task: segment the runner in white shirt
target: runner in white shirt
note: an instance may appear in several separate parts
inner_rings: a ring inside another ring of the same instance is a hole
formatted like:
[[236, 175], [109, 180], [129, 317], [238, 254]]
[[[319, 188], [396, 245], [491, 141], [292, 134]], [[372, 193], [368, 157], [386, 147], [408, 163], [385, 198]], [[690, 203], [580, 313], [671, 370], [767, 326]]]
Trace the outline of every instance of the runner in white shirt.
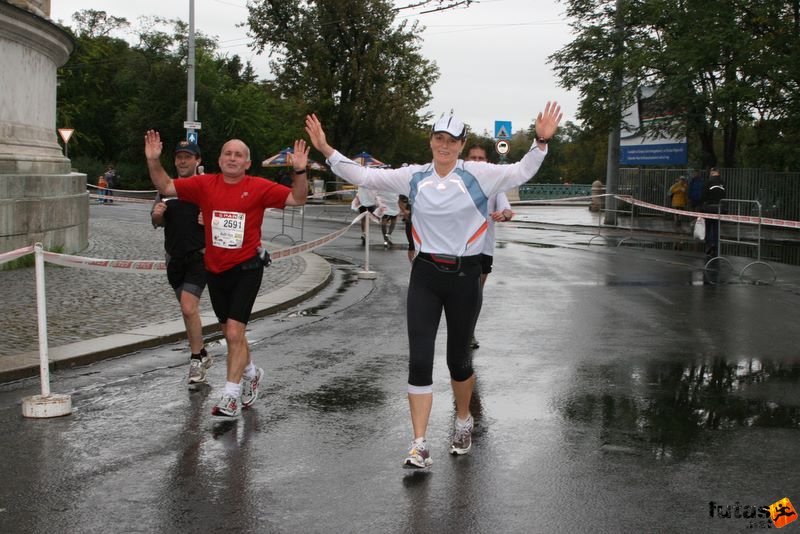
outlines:
[[[359, 187], [356, 195], [351, 204], [351, 209], [360, 213], [367, 211], [373, 213], [377, 207], [377, 196], [376, 191], [363, 187]], [[366, 217], [361, 220], [361, 228], [362, 232], [361, 237], [361, 242], [362, 246], [366, 246], [366, 226], [369, 222]]]
[[306, 130], [314, 147], [323, 154], [334, 173], [348, 182], [378, 190], [393, 191], [408, 196], [412, 205], [412, 231], [418, 253], [413, 263], [407, 298], [407, 316], [410, 356], [408, 394], [414, 438], [404, 463], [405, 467], [424, 468], [433, 464], [425, 438], [432, 404], [432, 370], [436, 335], [443, 309], [448, 327], [447, 360], [456, 407], [456, 419], [450, 454], [465, 454], [470, 450], [473, 421], [469, 409], [475, 379], [472, 367], [469, 343], [480, 299], [481, 254], [486, 239], [489, 197], [526, 182], [537, 172], [547, 152], [547, 142], [555, 133], [562, 116], [559, 104], [549, 102], [536, 120], [536, 141], [529, 152], [517, 163], [509, 165], [467, 162], [458, 158], [465, 145], [466, 126], [454, 116], [442, 117], [433, 126], [430, 138], [433, 161], [425, 165], [412, 165], [395, 169], [378, 169], [362, 167], [328, 145], [320, 120], [314, 115], [306, 116]]
[[[505, 193], [502, 192], [490, 197], [488, 203], [488, 207], [489, 215], [487, 233], [481, 260], [482, 273], [480, 278], [481, 298], [476, 317], [476, 322], [482, 306], [483, 289], [488, 278], [488, 274], [492, 272], [493, 259], [495, 244], [495, 222], [503, 222], [510, 221], [513, 217], [513, 212], [511, 206]], [[467, 161], [484, 162], [488, 161], [486, 150], [481, 145], [471, 145], [467, 151]], [[473, 350], [479, 348], [479, 343], [474, 334], [474, 329], [471, 337], [470, 346]]]
[[399, 199], [399, 194], [391, 191], [379, 191], [377, 195], [379, 207], [381, 211], [381, 230], [384, 241], [384, 247], [389, 248], [393, 246], [391, 235], [395, 227], [397, 217], [400, 212]]

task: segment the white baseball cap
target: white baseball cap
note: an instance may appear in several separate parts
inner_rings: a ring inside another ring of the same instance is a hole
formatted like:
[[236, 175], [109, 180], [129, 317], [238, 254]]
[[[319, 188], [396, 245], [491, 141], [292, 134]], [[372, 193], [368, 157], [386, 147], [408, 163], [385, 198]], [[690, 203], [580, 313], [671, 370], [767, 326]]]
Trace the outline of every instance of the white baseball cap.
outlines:
[[442, 132], [450, 134], [454, 138], [461, 140], [465, 139], [466, 135], [466, 128], [463, 122], [451, 114], [450, 116], [443, 116], [435, 122], [432, 128], [432, 133], [437, 133]]

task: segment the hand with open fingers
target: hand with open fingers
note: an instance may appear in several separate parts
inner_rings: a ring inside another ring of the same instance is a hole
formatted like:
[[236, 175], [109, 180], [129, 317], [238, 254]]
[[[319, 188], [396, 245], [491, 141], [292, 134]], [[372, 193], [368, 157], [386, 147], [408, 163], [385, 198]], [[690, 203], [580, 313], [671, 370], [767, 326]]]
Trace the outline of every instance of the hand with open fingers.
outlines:
[[293, 168], [297, 171], [306, 169], [308, 162], [308, 158], [310, 147], [306, 144], [305, 140], [299, 139], [295, 141], [292, 160]]
[[147, 159], [159, 159], [162, 152], [162, 143], [160, 139], [160, 134], [154, 130], [148, 130], [145, 135], [145, 154]]
[[306, 115], [305, 125], [305, 129], [313, 146], [327, 158], [333, 153], [333, 149], [327, 142], [325, 134], [320, 121], [315, 114]]
[[537, 117], [535, 125], [535, 129], [537, 138], [541, 138], [547, 140], [551, 139], [555, 134], [558, 128], [558, 126], [563, 116], [561, 109], [557, 102], [550, 102], [548, 101], [543, 112], [540, 112]]

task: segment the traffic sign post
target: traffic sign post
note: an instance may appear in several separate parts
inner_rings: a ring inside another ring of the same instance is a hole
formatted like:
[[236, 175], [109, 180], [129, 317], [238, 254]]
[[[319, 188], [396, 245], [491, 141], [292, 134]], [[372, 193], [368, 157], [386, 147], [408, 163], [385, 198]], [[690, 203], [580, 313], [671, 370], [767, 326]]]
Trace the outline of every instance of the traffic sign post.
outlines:
[[183, 126], [187, 131], [186, 136], [186, 140], [194, 144], [198, 144], [199, 136], [198, 130], [200, 130], [202, 126], [202, 123], [198, 121], [184, 121]]
[[504, 140], [500, 140], [496, 142], [495, 147], [496, 152], [500, 155], [500, 164], [505, 163], [506, 159], [506, 155], [510, 148], [508, 141]]
[[64, 143], [65, 153], [65, 157], [69, 158], [68, 157], [68, 144], [69, 140], [74, 132], [74, 129], [70, 128], [61, 128], [57, 130], [62, 139]]
[[510, 140], [512, 133], [512, 125], [511, 121], [495, 121], [495, 133], [494, 138], [500, 140]]

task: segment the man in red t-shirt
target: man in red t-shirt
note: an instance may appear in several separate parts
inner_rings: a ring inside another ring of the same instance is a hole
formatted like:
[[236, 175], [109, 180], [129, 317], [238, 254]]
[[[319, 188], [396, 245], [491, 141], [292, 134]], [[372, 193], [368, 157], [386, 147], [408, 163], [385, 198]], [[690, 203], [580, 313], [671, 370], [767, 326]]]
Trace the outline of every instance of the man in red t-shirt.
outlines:
[[308, 187], [305, 175], [309, 150], [304, 140], [295, 141], [293, 158], [294, 174], [291, 188], [257, 177], [245, 175], [251, 165], [249, 148], [241, 140], [233, 139], [224, 144], [218, 161], [221, 174], [204, 174], [178, 180], [170, 179], [160, 162], [162, 145], [158, 131], [149, 130], [145, 136], [145, 153], [151, 180], [160, 193], [165, 196], [176, 196], [200, 207], [204, 223], [206, 248], [205, 257], [209, 293], [214, 311], [220, 323], [228, 348], [226, 386], [221, 399], [212, 409], [212, 415], [228, 419], [238, 417], [242, 408], [250, 406], [256, 399], [264, 370], [253, 365], [245, 333], [246, 326], [263, 277], [263, 266], [258, 250], [261, 245], [261, 228], [265, 209], [304, 205], [308, 194]]

